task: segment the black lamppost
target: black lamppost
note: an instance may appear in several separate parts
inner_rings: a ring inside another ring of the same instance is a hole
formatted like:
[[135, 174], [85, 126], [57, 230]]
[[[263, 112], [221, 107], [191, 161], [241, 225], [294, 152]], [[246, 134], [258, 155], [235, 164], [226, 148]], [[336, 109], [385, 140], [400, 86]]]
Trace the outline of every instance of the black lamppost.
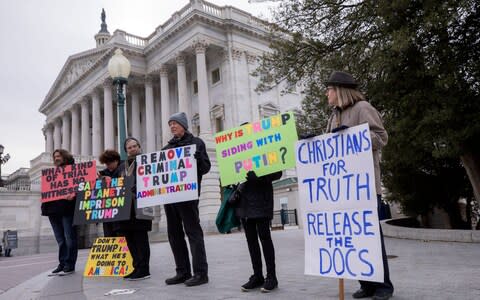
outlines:
[[11, 155], [7, 154], [3, 157], [2, 156], [4, 152], [4, 146], [0, 144], [0, 187], [3, 187], [3, 182], [1, 172], [1, 166], [7, 162], [10, 158], [10, 156]]
[[112, 57], [109, 61], [108, 65], [108, 69], [109, 73], [112, 78], [117, 91], [117, 95], [118, 135], [118, 148], [121, 155], [121, 159], [126, 159], [126, 153], [123, 144], [126, 138], [126, 128], [125, 107], [125, 103], [124, 86], [128, 81], [128, 77], [130, 73], [131, 67], [130, 63], [126, 57], [122, 55], [122, 50], [117, 49]]

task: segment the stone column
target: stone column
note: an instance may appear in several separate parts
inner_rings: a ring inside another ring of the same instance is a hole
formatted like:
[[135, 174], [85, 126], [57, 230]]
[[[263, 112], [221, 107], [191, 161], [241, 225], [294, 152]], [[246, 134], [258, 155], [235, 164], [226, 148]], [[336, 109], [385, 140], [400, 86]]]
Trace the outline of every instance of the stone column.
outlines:
[[99, 90], [96, 88], [91, 92], [92, 102], [92, 156], [99, 156], [102, 151], [102, 146], [101, 142], [103, 133], [101, 129], [101, 107]]
[[155, 142], [155, 135], [154, 106], [153, 83], [151, 76], [145, 76], [145, 96], [146, 110], [145, 108], [146, 113], [145, 117], [146, 127], [146, 152], [152, 152], [156, 150], [155, 147], [156, 143]]
[[70, 140], [70, 119], [68, 115], [68, 111], [65, 111], [62, 117], [62, 148], [71, 152], [71, 150], [70, 145], [71, 147]]
[[72, 154], [76, 155], [80, 155], [80, 123], [79, 125], [80, 118], [78, 106], [76, 104], [72, 106], [70, 110], [71, 114], [71, 150]]
[[91, 151], [90, 136], [90, 129], [89, 104], [88, 99], [85, 98], [81, 103], [81, 154], [82, 156], [86, 156], [90, 155]]
[[170, 99], [169, 90], [168, 73], [168, 69], [165, 65], [160, 68], [160, 74], [161, 96], [161, 114], [162, 126], [161, 124], [162, 132], [162, 144], [165, 145], [167, 144], [170, 138], [170, 130], [168, 124], [168, 120], [170, 116]]
[[106, 79], [103, 84], [104, 100], [104, 149], [115, 149], [114, 121], [113, 114], [114, 114], [113, 109], [112, 86], [112, 79]]
[[185, 57], [182, 52], [176, 55], [177, 69], [178, 90], [179, 106], [179, 112], [185, 112], [189, 118], [191, 117], [189, 114], [187, 95], [187, 83], [186, 74], [185, 61]]
[[202, 188], [199, 209], [203, 227], [208, 232], [215, 232], [216, 228], [215, 221], [218, 210], [221, 203], [220, 200], [219, 177], [218, 166], [215, 157], [215, 147], [212, 135], [210, 117], [210, 106], [206, 62], [205, 54], [207, 45], [205, 41], [201, 40], [197, 40], [193, 45], [195, 50], [197, 70], [200, 128], [200, 135], [206, 145], [207, 151], [211, 161], [212, 166], [210, 172], [205, 175], [202, 180]]
[[60, 119], [56, 119], [55, 121], [54, 119], [54, 150], [57, 149], [61, 148], [61, 121]]
[[45, 126], [46, 142], [46, 146], [45, 148], [46, 152], [52, 153], [54, 150], [53, 130], [53, 129], [51, 124], [46, 124]]
[[139, 97], [140, 99], [139, 92], [140, 92], [138, 88], [133, 86], [131, 88], [131, 97], [132, 119], [132, 136], [140, 140], [141, 136], [140, 114], [140, 102]]
[[253, 54], [246, 52], [247, 68], [247, 72], [246, 76], [248, 77], [249, 87], [249, 93], [251, 105], [251, 111], [252, 121], [260, 120], [259, 109], [259, 95], [255, 90], [257, 83], [256, 79], [252, 76], [250, 74], [255, 70], [255, 66], [257, 59], [257, 57]]
[[211, 129], [210, 112], [209, 114], [210, 107], [207, 72], [206, 63], [206, 57], [205, 55], [207, 43], [201, 40], [197, 40], [194, 44], [196, 59], [198, 88], [199, 115], [200, 121], [200, 136], [211, 135]]

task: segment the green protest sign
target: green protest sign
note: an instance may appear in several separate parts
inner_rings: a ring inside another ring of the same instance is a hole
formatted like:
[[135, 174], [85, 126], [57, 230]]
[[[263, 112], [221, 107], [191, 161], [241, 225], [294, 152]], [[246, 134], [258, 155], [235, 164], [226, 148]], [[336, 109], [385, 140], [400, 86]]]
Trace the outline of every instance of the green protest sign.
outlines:
[[247, 172], [253, 170], [259, 176], [260, 176], [295, 167], [295, 142], [298, 140], [293, 113], [287, 112], [228, 130], [220, 132], [215, 135], [216, 153], [222, 186], [244, 181]]

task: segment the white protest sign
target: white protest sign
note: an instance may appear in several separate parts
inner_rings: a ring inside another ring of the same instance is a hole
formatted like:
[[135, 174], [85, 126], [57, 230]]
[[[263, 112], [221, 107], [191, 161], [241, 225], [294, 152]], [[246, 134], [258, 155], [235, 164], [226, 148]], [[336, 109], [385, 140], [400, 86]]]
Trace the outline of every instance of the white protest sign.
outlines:
[[196, 144], [187, 146], [139, 155], [136, 157], [137, 165], [136, 175], [137, 179], [137, 207], [140, 208], [192, 200], [198, 199], [197, 166], [196, 159], [193, 157], [196, 150]]
[[296, 151], [301, 219], [303, 223], [305, 242], [305, 274], [330, 277], [383, 282], [383, 269], [377, 207], [377, 201], [371, 139], [368, 124], [363, 124], [334, 134], [330, 133], [305, 140], [298, 141]]

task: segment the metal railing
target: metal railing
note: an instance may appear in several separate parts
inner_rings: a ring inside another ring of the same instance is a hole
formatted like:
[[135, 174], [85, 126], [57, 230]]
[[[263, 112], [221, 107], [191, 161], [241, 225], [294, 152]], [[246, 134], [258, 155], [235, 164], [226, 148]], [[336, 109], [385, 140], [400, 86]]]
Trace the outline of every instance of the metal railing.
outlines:
[[282, 209], [280, 210], [274, 211], [273, 214], [272, 227], [282, 227], [286, 225], [293, 226], [299, 225], [298, 224], [297, 210], [296, 209], [288, 210]]

